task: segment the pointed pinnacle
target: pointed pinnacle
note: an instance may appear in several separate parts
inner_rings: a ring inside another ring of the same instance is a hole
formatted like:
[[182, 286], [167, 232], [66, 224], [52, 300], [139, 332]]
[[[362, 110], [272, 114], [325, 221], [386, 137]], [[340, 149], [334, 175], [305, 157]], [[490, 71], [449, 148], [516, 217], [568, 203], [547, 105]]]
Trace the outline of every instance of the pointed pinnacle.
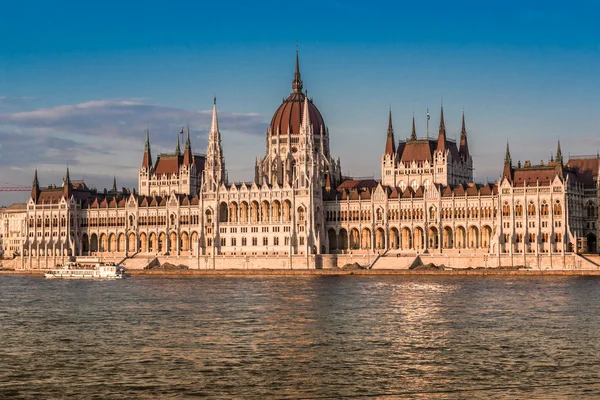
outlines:
[[462, 117], [462, 125], [461, 134], [462, 136], [466, 136], [466, 132], [465, 117], [464, 112], [463, 110]]
[[411, 140], [415, 140], [417, 139], [416, 132], [415, 119], [413, 114], [412, 123], [412, 125]]
[[387, 133], [388, 137], [394, 136], [393, 135], [393, 130], [392, 115], [391, 108], [390, 106], [389, 113], [388, 128]]

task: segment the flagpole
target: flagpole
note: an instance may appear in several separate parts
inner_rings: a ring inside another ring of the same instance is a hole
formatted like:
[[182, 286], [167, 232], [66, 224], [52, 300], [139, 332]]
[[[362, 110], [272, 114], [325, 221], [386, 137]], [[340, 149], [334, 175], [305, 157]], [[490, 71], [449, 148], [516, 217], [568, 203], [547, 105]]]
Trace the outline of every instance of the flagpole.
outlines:
[[429, 124], [430, 114], [428, 109], [427, 107], [427, 111], [426, 126], [426, 130], [427, 140], [429, 140]]

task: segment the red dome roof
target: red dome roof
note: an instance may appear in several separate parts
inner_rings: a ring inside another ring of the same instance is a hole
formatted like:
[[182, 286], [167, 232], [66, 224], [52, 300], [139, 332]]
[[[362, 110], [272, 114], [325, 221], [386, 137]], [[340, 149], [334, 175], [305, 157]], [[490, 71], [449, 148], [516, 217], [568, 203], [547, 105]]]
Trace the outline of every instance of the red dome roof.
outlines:
[[[303, 84], [301, 78], [299, 69], [298, 54], [296, 54], [296, 69], [292, 85], [293, 92], [290, 95], [279, 107], [276, 111], [272, 119], [270, 126], [271, 135], [287, 135], [289, 130], [292, 134], [296, 135], [300, 133], [300, 129], [304, 108], [304, 103], [306, 96], [302, 91]], [[308, 106], [311, 124], [313, 128], [313, 133], [318, 135], [321, 131], [325, 132], [325, 124], [320, 112], [309, 98]]]
[[[292, 93], [279, 107], [276, 111], [272, 119], [270, 126], [271, 135], [288, 135], [288, 127], [291, 133], [295, 135], [300, 134], [300, 129], [304, 108], [305, 94], [301, 93]], [[322, 128], [325, 133], [325, 124], [320, 112], [310, 99], [308, 104], [310, 120], [312, 125], [314, 134], [320, 134]]]

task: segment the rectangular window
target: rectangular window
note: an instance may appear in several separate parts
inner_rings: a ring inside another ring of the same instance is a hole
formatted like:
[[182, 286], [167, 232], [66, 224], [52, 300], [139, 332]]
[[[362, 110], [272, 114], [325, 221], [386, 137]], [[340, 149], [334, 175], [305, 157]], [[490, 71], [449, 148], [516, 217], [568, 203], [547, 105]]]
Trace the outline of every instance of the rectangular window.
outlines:
[[242, 246], [246, 246], [247, 244], [247, 240], [244, 236], [242, 239]]
[[279, 237], [275, 237], [274, 240], [274, 245], [277, 246], [279, 245]]
[[252, 239], [252, 246], [257, 246], [257, 239], [258, 238], [254, 237]]
[[289, 246], [290, 238], [286, 236], [284, 240], [284, 244], [287, 246]]
[[234, 237], [235, 238], [231, 238], [231, 246], [236, 246], [236, 238]]
[[221, 246], [226, 246], [226, 238], [221, 238]]
[[268, 244], [268, 237], [263, 237], [263, 246], [267, 246]]
[[302, 235], [299, 240], [301, 246], [304, 245], [304, 238]]

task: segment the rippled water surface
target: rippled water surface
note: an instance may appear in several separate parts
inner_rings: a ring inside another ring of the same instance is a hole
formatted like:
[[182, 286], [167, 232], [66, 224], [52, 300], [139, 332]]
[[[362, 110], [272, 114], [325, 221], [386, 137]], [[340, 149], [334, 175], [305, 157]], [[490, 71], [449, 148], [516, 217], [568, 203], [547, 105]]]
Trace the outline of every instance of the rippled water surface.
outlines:
[[202, 395], [214, 398], [527, 398], [600, 398], [600, 279], [575, 277], [415, 277], [393, 276], [213, 277], [178, 279], [136, 277], [120, 281], [65, 281], [23, 276], [0, 276], [0, 398], [75, 398], [96, 399], [119, 398], [189, 398]]

